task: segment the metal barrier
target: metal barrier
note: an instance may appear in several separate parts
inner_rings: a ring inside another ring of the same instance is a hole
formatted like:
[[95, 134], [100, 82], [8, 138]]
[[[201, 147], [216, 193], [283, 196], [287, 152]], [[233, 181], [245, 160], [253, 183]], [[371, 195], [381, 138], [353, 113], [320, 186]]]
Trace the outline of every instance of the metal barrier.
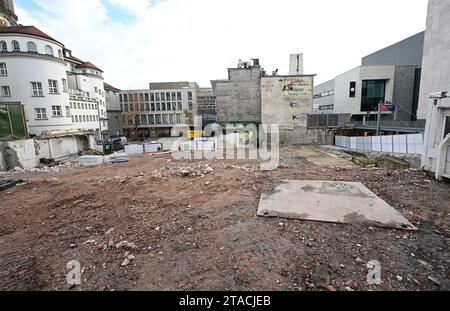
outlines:
[[424, 134], [408, 134], [406, 135], [393, 135], [379, 136], [357, 137], [335, 136], [335, 145], [341, 147], [358, 151], [388, 153], [403, 154], [421, 155], [423, 151]]
[[349, 121], [350, 123], [351, 115], [349, 114], [311, 114], [313, 115], [308, 115], [308, 128], [336, 128], [345, 127], [345, 126]]

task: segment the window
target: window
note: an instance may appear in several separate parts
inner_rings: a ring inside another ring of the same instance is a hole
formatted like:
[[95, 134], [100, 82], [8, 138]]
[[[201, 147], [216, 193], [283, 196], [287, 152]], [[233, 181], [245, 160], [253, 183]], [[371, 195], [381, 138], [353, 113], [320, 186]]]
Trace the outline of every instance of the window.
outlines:
[[81, 109], [80, 103], [77, 103], [77, 108], [80, 109]]
[[361, 111], [378, 111], [378, 104], [385, 101], [385, 96], [386, 80], [364, 80], [362, 83], [362, 94]]
[[166, 111], [166, 103], [162, 103], [162, 111]]
[[45, 54], [47, 55], [54, 56], [53, 48], [51, 46], [47, 45], [45, 47]]
[[162, 114], [162, 123], [164, 124], [168, 124], [168, 115], [164, 114], [163, 116]]
[[172, 92], [172, 101], [175, 101], [176, 99], [176, 93], [174, 92]]
[[12, 48], [14, 52], [20, 52], [20, 46], [19, 42], [16, 41], [12, 41]]
[[149, 94], [147, 93], [145, 93], [145, 101], [148, 102], [149, 100]]
[[166, 100], [169, 101], [170, 101], [170, 92], [167, 92], [166, 95]]
[[450, 135], [450, 116], [447, 116], [445, 120], [445, 121], [444, 138], [443, 136], [444, 140], [445, 138], [449, 133]]
[[155, 103], [151, 103], [151, 111], [155, 111]]
[[5, 41], [1, 41], [0, 44], [0, 51], [3, 52], [7, 52], [8, 50], [7, 43]]
[[178, 101], [182, 100], [182, 97], [181, 92], [177, 92], [177, 99]]
[[171, 115], [169, 115], [169, 124], [174, 124], [174, 117], [171, 113]]
[[52, 94], [58, 94], [58, 84], [56, 80], [50, 80], [48, 81], [49, 83], [49, 93]]
[[156, 100], [155, 99], [154, 93], [151, 93], [150, 95], [150, 99], [152, 102]]
[[178, 110], [180, 111], [184, 110], [182, 108], [182, 103], [180, 102], [178, 102]]
[[43, 96], [42, 82], [31, 82], [32, 90], [32, 95], [35, 96]]
[[160, 101], [160, 94], [158, 93], [155, 94], [156, 101]]
[[147, 115], [141, 115], [141, 123], [142, 125], [146, 125], [148, 124], [148, 120]]
[[0, 63], [0, 74], [1, 76], [5, 76], [8, 75], [6, 63]]
[[172, 109], [173, 111], [177, 110], [177, 104], [176, 103], [172, 103]]
[[6, 97], [10, 97], [11, 96], [10, 87], [8, 86], [3, 86], [1, 87], [2, 95], [2, 96]]
[[61, 60], [63, 58], [62, 51], [60, 50], [58, 50], [58, 56]]
[[156, 124], [159, 125], [161, 124], [161, 115], [157, 115], [155, 116], [156, 118]]
[[61, 106], [52, 106], [52, 109], [53, 117], [62, 117], [62, 115]]
[[71, 116], [70, 107], [71, 106], [66, 106], [66, 116], [69, 117]]
[[160, 103], [157, 103], [156, 106], [156, 111], [161, 111]]
[[161, 93], [161, 100], [164, 101], [165, 101], [165, 93]]
[[121, 104], [123, 102], [123, 98], [122, 94], [119, 94], [119, 100]]
[[39, 120], [45, 120], [47, 119], [46, 110], [45, 108], [36, 108], [35, 111], [36, 115], [36, 119]]
[[79, 119], [77, 114], [75, 117], [75, 122], [79, 122]]
[[66, 79], [62, 79], [63, 90], [64, 92], [68, 92], [67, 81]]
[[176, 114], [176, 120], [177, 124], [181, 124], [181, 114]]
[[151, 125], [155, 124], [155, 120], [154, 115], [149, 115], [149, 124]]
[[37, 47], [35, 43], [30, 41], [30, 42], [27, 43], [28, 52], [37, 53]]
[[188, 100], [192, 100], [193, 96], [192, 92], [190, 90], [188, 93]]
[[188, 108], [189, 110], [193, 110], [193, 106], [192, 102], [189, 102], [188, 104]]

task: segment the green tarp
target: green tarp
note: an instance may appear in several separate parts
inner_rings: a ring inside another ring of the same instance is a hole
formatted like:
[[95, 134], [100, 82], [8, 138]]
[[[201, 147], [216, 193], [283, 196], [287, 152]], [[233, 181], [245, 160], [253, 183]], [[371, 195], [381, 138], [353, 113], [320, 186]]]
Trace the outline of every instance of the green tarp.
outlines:
[[19, 139], [23, 139], [27, 138], [26, 122], [24, 121], [22, 106], [19, 104], [4, 104], [0, 103], [0, 140]]

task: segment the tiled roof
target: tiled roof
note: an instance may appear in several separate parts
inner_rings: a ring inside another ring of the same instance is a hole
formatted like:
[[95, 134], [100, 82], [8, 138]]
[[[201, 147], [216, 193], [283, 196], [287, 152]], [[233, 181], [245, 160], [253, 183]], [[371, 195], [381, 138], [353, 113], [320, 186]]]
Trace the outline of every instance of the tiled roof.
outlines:
[[15, 26], [11, 27], [0, 27], [0, 34], [22, 34], [29, 35], [46, 39], [60, 44], [63, 45], [63, 44], [46, 34], [37, 28], [33, 26]]
[[102, 70], [93, 64], [89, 62], [85, 62], [81, 64], [76, 66], [77, 70], [79, 68], [86, 68], [96, 70], [102, 72], [103, 72]]
[[115, 87], [114, 87], [107, 83], [104, 83], [104, 88], [105, 90], [109, 90], [113, 91], [120, 92], [121, 90]]

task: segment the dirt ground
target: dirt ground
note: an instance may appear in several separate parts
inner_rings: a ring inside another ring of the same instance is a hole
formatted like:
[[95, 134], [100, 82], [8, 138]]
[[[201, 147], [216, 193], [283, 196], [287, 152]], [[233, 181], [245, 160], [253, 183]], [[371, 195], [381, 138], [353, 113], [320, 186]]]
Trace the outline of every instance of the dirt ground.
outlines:
[[[339, 152], [332, 153], [318, 147], [304, 146], [282, 149], [280, 169], [262, 173], [256, 161], [173, 161], [170, 155], [132, 157], [131, 162], [97, 167], [72, 167], [49, 173], [37, 172], [7, 173], [0, 176], [26, 179], [31, 183], [0, 192], [0, 290], [293, 290], [450, 290], [450, 184], [435, 181], [426, 173], [418, 170], [386, 171], [355, 166]], [[420, 229], [416, 232], [368, 227], [364, 225], [347, 225], [256, 217], [260, 194], [270, 190], [281, 179], [345, 181], [359, 181], [389, 203]], [[82, 269], [82, 284], [72, 288], [66, 283], [67, 263], [72, 260], [80, 261]], [[382, 285], [367, 284], [367, 264], [371, 259], [381, 262]], [[128, 265], [124, 260], [126, 251], [132, 256]]]

